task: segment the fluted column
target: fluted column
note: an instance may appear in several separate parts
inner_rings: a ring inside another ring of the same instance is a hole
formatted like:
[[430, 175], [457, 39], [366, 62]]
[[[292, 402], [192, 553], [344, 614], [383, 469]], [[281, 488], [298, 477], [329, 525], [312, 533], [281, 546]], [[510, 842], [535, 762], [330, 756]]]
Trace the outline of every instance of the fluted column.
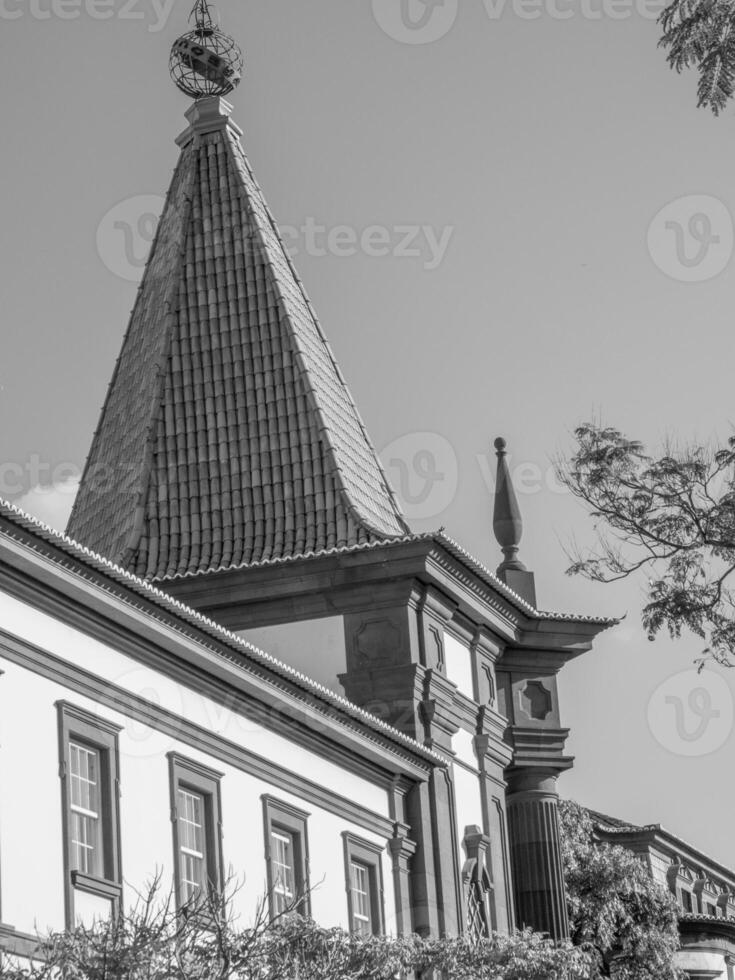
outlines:
[[555, 940], [567, 938], [569, 931], [561, 852], [558, 817], [558, 799], [555, 789], [555, 779], [542, 772], [534, 773], [527, 770], [511, 778], [507, 800], [507, 807], [516, 917], [519, 927], [530, 927], [537, 931], [548, 933]]

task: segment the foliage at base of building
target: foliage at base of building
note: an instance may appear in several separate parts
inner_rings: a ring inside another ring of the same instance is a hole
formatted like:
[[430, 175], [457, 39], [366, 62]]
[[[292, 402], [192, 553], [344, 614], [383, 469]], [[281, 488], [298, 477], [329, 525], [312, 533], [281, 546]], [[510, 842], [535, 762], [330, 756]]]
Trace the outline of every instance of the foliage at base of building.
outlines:
[[30, 963], [0, 962], [2, 980], [152, 980], [393, 980], [398, 977], [428, 978], [441, 975], [448, 980], [588, 980], [592, 960], [584, 951], [553, 942], [529, 931], [472, 942], [466, 938], [424, 940], [417, 936], [402, 938], [354, 935], [338, 928], [326, 929], [292, 911], [271, 920], [262, 905], [252, 925], [243, 928], [215, 904], [181, 913], [171, 901], [159, 902], [155, 886], [134, 909], [115, 918], [47, 937], [40, 945], [37, 959]]
[[561, 837], [572, 941], [592, 953], [599, 977], [611, 976], [619, 980], [678, 980], [682, 975], [674, 963], [679, 948], [678, 911], [674, 897], [654, 879], [644, 861], [624, 848], [594, 841], [592, 822], [587, 811], [574, 802], [564, 801], [560, 804]]

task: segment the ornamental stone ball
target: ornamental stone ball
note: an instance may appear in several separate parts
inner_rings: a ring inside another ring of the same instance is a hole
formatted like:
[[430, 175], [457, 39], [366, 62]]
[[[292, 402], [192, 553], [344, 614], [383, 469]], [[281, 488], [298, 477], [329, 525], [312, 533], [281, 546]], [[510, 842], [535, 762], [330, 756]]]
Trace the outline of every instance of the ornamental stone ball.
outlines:
[[174, 42], [170, 55], [169, 68], [172, 79], [180, 90], [195, 99], [214, 96], [224, 96], [232, 92], [241, 80], [244, 62], [242, 52], [234, 39], [220, 30], [212, 14], [208, 0], [196, 0], [190, 19], [194, 19], [195, 27]]

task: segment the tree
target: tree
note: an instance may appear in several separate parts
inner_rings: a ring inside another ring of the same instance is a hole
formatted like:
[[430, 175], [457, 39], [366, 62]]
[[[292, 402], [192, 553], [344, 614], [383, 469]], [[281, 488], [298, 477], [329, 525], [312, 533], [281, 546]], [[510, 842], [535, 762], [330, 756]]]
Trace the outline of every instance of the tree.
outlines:
[[596, 550], [577, 554], [568, 574], [581, 574], [594, 581], [607, 582], [623, 579], [645, 568], [649, 573], [648, 600], [643, 610], [643, 624], [651, 641], [664, 627], [673, 638], [679, 638], [685, 627], [705, 642], [701, 664], [709, 657], [726, 666], [735, 666], [735, 598], [731, 589], [735, 567], [735, 436], [720, 448], [665, 446], [660, 456], [649, 456], [640, 442], [629, 440], [618, 430], [587, 423], [576, 430], [577, 449], [571, 459], [557, 462], [559, 478], [585, 505], [596, 523], [598, 542]]
[[290, 910], [271, 920], [262, 902], [251, 926], [242, 929], [233, 917], [231, 899], [217, 898], [179, 910], [170, 897], [162, 901], [157, 880], [132, 910], [93, 925], [51, 935], [41, 942], [36, 960], [30, 963], [16, 963], [12, 957], [0, 958], [0, 976], [5, 980], [394, 980], [398, 977], [431, 977], [438, 971], [447, 980], [589, 980], [592, 959], [586, 951], [552, 941], [528, 931], [474, 942], [466, 938], [424, 940], [417, 936], [402, 938], [354, 935], [338, 928], [324, 928]]
[[733, 96], [735, 89], [735, 6], [731, 0], [674, 0], [662, 11], [659, 20], [664, 32], [659, 44], [668, 50], [667, 61], [677, 72], [694, 67], [699, 73], [698, 94], [698, 107], [709, 107], [717, 116]]
[[641, 859], [624, 848], [595, 841], [592, 822], [586, 810], [571, 801], [562, 801], [560, 808], [562, 850], [573, 943], [593, 951], [598, 977], [614, 976], [618, 980], [675, 980], [683, 975], [675, 965], [674, 957], [679, 945], [677, 908], [673, 896], [655, 881]]

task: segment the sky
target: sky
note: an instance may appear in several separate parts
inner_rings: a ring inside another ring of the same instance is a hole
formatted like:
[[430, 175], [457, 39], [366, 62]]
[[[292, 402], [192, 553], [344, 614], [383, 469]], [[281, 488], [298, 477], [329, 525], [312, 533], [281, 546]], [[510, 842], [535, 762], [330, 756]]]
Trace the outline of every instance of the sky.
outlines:
[[[732, 109], [718, 119], [696, 108], [696, 78], [669, 72], [658, 41], [654, 0], [417, 0], [219, 0], [222, 24], [245, 49], [245, 76], [232, 99], [247, 151], [369, 430], [416, 531], [443, 528], [491, 568], [500, 560], [491, 525], [495, 436], [507, 438], [525, 523], [521, 557], [535, 572], [540, 608], [627, 617], [561, 674], [561, 707], [576, 765], [558, 784], [561, 794], [633, 822], [658, 823], [735, 868], [735, 850], [728, 817], [735, 807], [735, 672], [692, 670], [701, 645], [695, 637], [648, 642], [639, 625], [646, 578], [604, 587], [565, 576], [571, 542], [592, 543], [594, 532], [585, 511], [556, 484], [551, 460], [571, 450], [574, 426], [594, 416], [655, 448], [669, 435], [685, 443], [724, 440], [731, 432], [734, 177], [735, 129]], [[186, 27], [189, 3], [166, 0], [0, 0], [0, 200], [3, 321], [0, 366], [0, 494], [62, 527], [114, 365], [159, 209], [176, 161], [187, 101], [167, 77], [168, 49]]]

